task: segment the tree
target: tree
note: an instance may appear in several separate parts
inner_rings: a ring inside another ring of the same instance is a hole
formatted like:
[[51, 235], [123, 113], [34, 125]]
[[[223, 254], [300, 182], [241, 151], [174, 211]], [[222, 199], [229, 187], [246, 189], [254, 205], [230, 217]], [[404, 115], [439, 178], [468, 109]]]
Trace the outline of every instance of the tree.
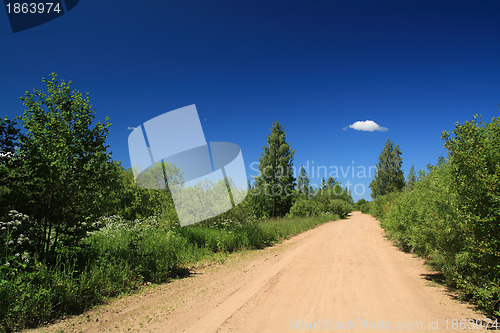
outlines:
[[324, 177], [323, 176], [321, 180], [320, 187], [321, 191], [324, 191], [327, 187], [326, 182]]
[[13, 121], [6, 118], [0, 119], [0, 218], [6, 215], [8, 211], [13, 208], [13, 201], [18, 195], [13, 191], [15, 188], [15, 182], [20, 180], [18, 179], [17, 166], [20, 162], [16, 157], [16, 149], [18, 145], [19, 131], [16, 127], [17, 123]]
[[338, 184], [336, 180], [331, 176], [330, 176], [327, 181], [327, 183], [326, 183], [328, 188], [333, 189], [336, 185], [337, 184]]
[[398, 145], [394, 146], [394, 144], [388, 139], [385, 144], [384, 148], [379, 156], [379, 160], [374, 178], [370, 184], [370, 187], [372, 191], [371, 196], [373, 198], [393, 192], [402, 190], [405, 185], [404, 175], [402, 169], [402, 153]]
[[283, 216], [288, 212], [292, 204], [292, 200], [293, 190], [295, 186], [295, 179], [293, 176], [293, 157], [295, 150], [291, 148], [286, 139], [284, 128], [277, 120], [272, 125], [271, 132], [267, 137], [267, 146], [263, 146], [263, 152], [259, 160], [259, 167], [260, 175], [255, 178], [256, 184], [254, 191], [254, 208], [256, 208], [256, 213], [261, 216], [271, 216], [269, 217]]
[[16, 128], [17, 122], [10, 120], [6, 117], [4, 119], [0, 118], [0, 161], [4, 162], [8, 157], [16, 152], [17, 143], [18, 139], [19, 129]]
[[362, 205], [368, 203], [364, 198], [359, 199], [356, 203], [356, 205], [358, 208]]
[[41, 80], [46, 84], [47, 92], [35, 89], [32, 93], [28, 92], [21, 99], [27, 109], [20, 118], [27, 133], [20, 135], [20, 146], [19, 153], [22, 157], [22, 169], [26, 176], [23, 191], [25, 195], [25, 205], [20, 209], [36, 220], [37, 249], [42, 258], [54, 253], [60, 244], [69, 245], [77, 245], [91, 227], [91, 221], [111, 210], [109, 194], [120, 184], [118, 163], [113, 162], [105, 144], [110, 124], [98, 122], [93, 124], [95, 112], [90, 104], [88, 93], [84, 98], [80, 92], [71, 89], [71, 82], [58, 81], [55, 73], [51, 78]]
[[448, 150], [452, 176], [451, 186], [456, 191], [461, 220], [464, 230], [466, 249], [472, 258], [469, 274], [483, 278], [490, 274], [490, 280], [494, 281], [500, 279], [500, 156], [500, 117], [493, 118], [490, 122], [484, 124], [476, 114], [473, 119], [462, 124], [457, 123], [452, 133], [443, 132], [442, 137], [445, 141], [444, 147]]
[[308, 200], [310, 196], [310, 180], [307, 173], [304, 168], [305, 167], [301, 166], [298, 177], [297, 182], [297, 189], [298, 193], [304, 195]]
[[349, 196], [350, 198], [350, 193], [348, 194], [346, 188], [342, 187], [342, 184], [339, 182], [334, 178], [330, 176], [327, 181], [326, 183], [327, 193], [330, 198], [334, 198], [348, 200]]
[[413, 188], [417, 181], [417, 174], [416, 176], [414, 165], [412, 165], [409, 171], [406, 184], [407, 188], [411, 190]]

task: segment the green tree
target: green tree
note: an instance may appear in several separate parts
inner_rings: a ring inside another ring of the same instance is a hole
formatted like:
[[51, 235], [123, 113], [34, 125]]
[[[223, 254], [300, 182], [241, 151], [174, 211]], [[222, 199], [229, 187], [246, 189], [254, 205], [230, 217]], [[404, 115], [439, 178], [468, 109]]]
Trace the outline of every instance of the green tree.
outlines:
[[493, 118], [491, 122], [484, 124], [476, 115], [473, 119], [462, 124], [457, 123], [452, 135], [443, 131], [444, 146], [448, 150], [452, 171], [453, 180], [451, 184], [458, 194], [458, 201], [460, 209], [461, 221], [464, 226], [467, 250], [471, 258], [471, 263], [468, 274], [480, 281], [488, 275], [491, 281], [499, 281], [500, 277], [500, 117]]
[[343, 187], [341, 183], [339, 182], [334, 178], [330, 176], [326, 182], [326, 191], [323, 191], [327, 197], [334, 199], [342, 199], [347, 201], [351, 203], [353, 203], [352, 197], [350, 191], [348, 191], [348, 189]]
[[417, 181], [417, 174], [416, 176], [414, 165], [412, 165], [410, 169], [408, 174], [407, 179], [406, 185], [408, 189], [412, 190]]
[[305, 196], [305, 198], [309, 199], [310, 195], [310, 180], [306, 171], [303, 166], [301, 166], [298, 177], [297, 182], [297, 190], [299, 195], [301, 195]]
[[14, 191], [16, 182], [19, 181], [19, 177], [17, 167], [19, 163], [19, 160], [16, 155], [16, 149], [18, 145], [19, 131], [16, 127], [17, 123], [6, 118], [0, 119], [0, 218], [6, 215], [9, 209], [13, 208], [14, 199], [18, 197]]
[[425, 179], [426, 175], [426, 171], [422, 169], [419, 169], [418, 173], [417, 174], [417, 182], [422, 180]]
[[368, 203], [365, 199], [361, 198], [363, 199], [359, 199], [356, 203], [356, 207], [359, 208], [360, 206], [365, 204]]
[[101, 122], [93, 123], [95, 112], [91, 106], [88, 94], [84, 97], [80, 92], [71, 89], [71, 82], [58, 81], [56, 73], [49, 79], [42, 79], [47, 88], [46, 92], [37, 89], [21, 98], [26, 109], [20, 118], [27, 133], [20, 136], [20, 150], [23, 171], [26, 175], [23, 191], [25, 195], [25, 205], [20, 209], [36, 220], [37, 248], [42, 258], [54, 253], [59, 245], [77, 245], [91, 227], [91, 221], [99, 216], [111, 211], [109, 195], [120, 185], [118, 164], [112, 161], [105, 142], [110, 124]]
[[326, 182], [324, 177], [322, 177], [320, 185], [320, 189], [321, 191], [326, 190], [327, 187]]
[[402, 153], [398, 145], [395, 146], [390, 140], [387, 140], [385, 144], [384, 148], [379, 156], [379, 160], [374, 178], [370, 184], [370, 187], [372, 191], [371, 196], [373, 198], [393, 192], [402, 190], [405, 185], [404, 175], [402, 169]]
[[286, 139], [284, 127], [277, 121], [272, 124], [271, 132], [267, 137], [267, 145], [263, 147], [263, 152], [259, 161], [259, 167], [260, 175], [255, 178], [256, 184], [253, 195], [254, 208], [259, 216], [271, 216], [269, 217], [283, 216], [287, 214], [292, 204], [292, 198], [294, 191], [295, 183], [295, 179], [293, 175], [293, 157], [295, 150], [291, 148]]
[[331, 176], [330, 176], [327, 181], [326, 184], [327, 188], [333, 188], [335, 186], [336, 182], [336, 180]]
[[4, 162], [8, 156], [8, 155], [16, 153], [17, 141], [18, 141], [19, 129], [16, 128], [17, 122], [10, 120], [6, 117], [4, 119], [0, 118], [0, 161]]

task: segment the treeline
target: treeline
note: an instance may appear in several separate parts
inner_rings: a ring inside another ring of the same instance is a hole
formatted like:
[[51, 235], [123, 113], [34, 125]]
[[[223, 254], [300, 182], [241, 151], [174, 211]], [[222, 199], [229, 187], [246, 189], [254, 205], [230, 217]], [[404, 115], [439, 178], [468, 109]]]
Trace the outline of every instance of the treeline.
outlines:
[[137, 288], [146, 282], [161, 282], [188, 272], [187, 268], [191, 263], [241, 249], [260, 248], [338, 217], [345, 217], [351, 208], [352, 199], [349, 192], [332, 178], [323, 184], [322, 191], [313, 191], [304, 169], [296, 181], [292, 172], [294, 151], [287, 142], [283, 127], [277, 121], [273, 124], [260, 160], [261, 174], [250, 187], [249, 194], [238, 206], [216, 217], [188, 227], [180, 228], [171, 194], [168, 189], [154, 190], [138, 187], [135, 183], [133, 173], [114, 160], [106, 144], [110, 123], [94, 122], [95, 112], [90, 103], [89, 96], [72, 89], [71, 82], [60, 81], [54, 73], [50, 79], [44, 79], [46, 90], [33, 90], [21, 98], [25, 107], [24, 113], [15, 119], [0, 118], [0, 331], [10, 331], [40, 325], [65, 314], [79, 313], [109, 296]]
[[[375, 192], [375, 199], [369, 204], [361, 203], [360, 207], [378, 218], [390, 237], [404, 250], [418, 254], [427, 259], [429, 263], [442, 273], [447, 284], [458, 289], [461, 293], [461, 298], [474, 301], [491, 316], [500, 316], [500, 117], [493, 118], [490, 122], [483, 122], [476, 116], [470, 121], [456, 125], [452, 133], [443, 132], [444, 147], [448, 150], [448, 157], [439, 159], [437, 165], [429, 165], [426, 172], [422, 170], [417, 174], [411, 169], [405, 184], [401, 183], [385, 193]], [[390, 180], [395, 178], [388, 177], [389, 183], [396, 184]]]
[[305, 216], [317, 216], [323, 214], [335, 214], [344, 219], [352, 208], [353, 200], [350, 192], [331, 176], [326, 182], [323, 177], [319, 187], [312, 186], [306, 170], [301, 166], [297, 180], [293, 174], [293, 159], [294, 151], [286, 140], [286, 134], [280, 123], [276, 121], [272, 126], [271, 131], [267, 138], [267, 145], [263, 147], [263, 152], [259, 162], [259, 176], [255, 177], [255, 184], [249, 184], [252, 209], [258, 218], [264, 218], [282, 216], [296, 217]]

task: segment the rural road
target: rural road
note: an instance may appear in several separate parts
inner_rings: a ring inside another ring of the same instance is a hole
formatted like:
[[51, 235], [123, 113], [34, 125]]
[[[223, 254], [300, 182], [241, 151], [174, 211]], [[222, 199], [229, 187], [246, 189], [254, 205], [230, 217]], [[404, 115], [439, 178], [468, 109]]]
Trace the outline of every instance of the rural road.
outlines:
[[78, 316], [70, 318], [40, 330], [56, 332], [65, 331], [90, 332], [113, 331], [192, 332], [318, 332], [334, 331], [355, 332], [387, 331], [424, 332], [455, 332], [457, 320], [485, 319], [484, 315], [474, 311], [471, 306], [455, 300], [445, 288], [432, 281], [432, 273], [420, 259], [399, 251], [385, 238], [377, 220], [355, 211], [347, 220], [335, 221], [322, 225], [271, 248], [255, 251], [248, 251], [231, 255], [224, 264], [214, 264], [194, 269], [193, 276], [162, 285], [145, 287], [138, 295], [126, 296]]

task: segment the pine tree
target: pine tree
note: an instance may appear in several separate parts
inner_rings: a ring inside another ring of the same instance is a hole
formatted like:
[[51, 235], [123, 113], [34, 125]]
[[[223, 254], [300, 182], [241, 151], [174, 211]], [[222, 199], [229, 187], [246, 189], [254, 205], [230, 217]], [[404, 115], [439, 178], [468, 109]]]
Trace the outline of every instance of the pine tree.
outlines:
[[330, 197], [337, 197], [341, 196], [344, 191], [344, 190], [340, 182], [339, 182], [334, 178], [330, 176], [327, 181], [326, 183], [326, 187]]
[[299, 195], [304, 195], [308, 200], [310, 196], [310, 180], [307, 173], [304, 168], [305, 167], [301, 166], [298, 177], [297, 184], [297, 190], [299, 193]]
[[295, 184], [295, 179], [293, 176], [293, 157], [295, 150], [291, 148], [286, 139], [284, 128], [277, 120], [272, 125], [271, 132], [267, 137], [267, 145], [263, 147], [263, 152], [259, 160], [259, 168], [260, 174], [256, 179], [256, 184], [257, 194], [254, 198], [256, 213], [261, 216], [271, 216], [269, 217], [283, 216], [288, 212], [292, 204], [292, 197]]
[[385, 144], [384, 148], [379, 156], [379, 162], [377, 165], [377, 169], [374, 178], [370, 184], [370, 187], [372, 191], [371, 195], [373, 198], [393, 192], [402, 190], [405, 185], [404, 175], [402, 169], [402, 153], [398, 145], [395, 146], [390, 140], [387, 140]]
[[406, 183], [407, 188], [411, 190], [415, 185], [417, 181], [417, 177], [415, 171], [414, 165], [412, 165], [409, 171], [407, 178], [407, 185]]
[[18, 122], [10, 120], [6, 118], [0, 118], [0, 217], [5, 216], [9, 210], [14, 208], [15, 204], [14, 203], [20, 198], [19, 193], [16, 193], [16, 183], [20, 182], [19, 172], [18, 167], [21, 161], [16, 156], [16, 149], [18, 148], [19, 130], [16, 126]]
[[325, 178], [323, 177], [322, 176], [320, 187], [321, 191], [324, 191], [325, 190], [327, 185], [326, 184]]

